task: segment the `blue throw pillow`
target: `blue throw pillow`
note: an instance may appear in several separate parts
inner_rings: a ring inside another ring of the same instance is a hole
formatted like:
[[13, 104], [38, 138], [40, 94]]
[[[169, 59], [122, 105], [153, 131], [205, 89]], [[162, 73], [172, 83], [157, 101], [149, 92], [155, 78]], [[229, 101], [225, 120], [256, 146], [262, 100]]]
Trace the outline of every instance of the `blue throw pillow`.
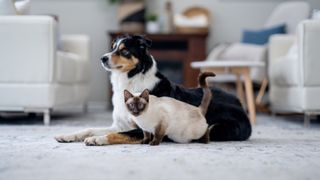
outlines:
[[268, 43], [269, 37], [274, 34], [285, 34], [286, 32], [286, 27], [283, 23], [283, 25], [281, 25], [273, 27], [260, 30], [244, 30], [242, 36], [242, 43], [254, 44], [263, 45], [267, 43]]

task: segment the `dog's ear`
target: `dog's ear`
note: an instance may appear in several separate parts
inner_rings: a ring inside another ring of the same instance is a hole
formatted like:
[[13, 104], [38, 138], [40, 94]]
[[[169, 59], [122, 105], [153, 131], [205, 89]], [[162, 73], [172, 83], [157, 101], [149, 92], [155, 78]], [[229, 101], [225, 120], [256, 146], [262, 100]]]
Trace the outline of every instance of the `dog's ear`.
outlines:
[[140, 94], [140, 97], [144, 99], [148, 102], [149, 102], [149, 91], [150, 90], [146, 89]]
[[152, 40], [148, 39], [149, 38], [144, 38], [144, 42], [143, 42], [146, 46], [146, 47], [150, 48], [152, 45]]
[[140, 46], [144, 48], [145, 47], [150, 48], [152, 44], [152, 41], [144, 36], [145, 35], [136, 35], [132, 36], [132, 38], [138, 41]]
[[126, 103], [127, 101], [127, 100], [133, 97], [134, 97], [128, 90], [124, 90], [124, 99]]
[[116, 43], [117, 39], [113, 39], [115, 40], [112, 40], [111, 45], [111, 49], [115, 48], [114, 47], [115, 41]]

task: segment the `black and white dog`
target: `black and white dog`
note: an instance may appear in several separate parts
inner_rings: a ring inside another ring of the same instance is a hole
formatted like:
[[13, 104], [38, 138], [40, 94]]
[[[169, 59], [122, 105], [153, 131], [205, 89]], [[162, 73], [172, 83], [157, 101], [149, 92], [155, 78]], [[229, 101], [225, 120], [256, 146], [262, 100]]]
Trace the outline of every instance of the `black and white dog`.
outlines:
[[[158, 71], [156, 62], [149, 53], [148, 49], [151, 45], [151, 41], [141, 36], [128, 36], [117, 38], [112, 44], [112, 52], [104, 54], [101, 60], [102, 65], [107, 71], [111, 71], [111, 80], [113, 91], [112, 101], [114, 106], [113, 115], [113, 123], [111, 127], [96, 129], [89, 129], [72, 134], [57, 136], [56, 141], [63, 142], [83, 141], [88, 145], [122, 144], [123, 143], [139, 143], [143, 137], [143, 132], [129, 119], [129, 115], [125, 108], [123, 93], [125, 89], [134, 92], [141, 92], [145, 89], [149, 89], [151, 94], [159, 97], [166, 96], [197, 106], [200, 104], [203, 93], [201, 88], [197, 88], [189, 89], [175, 84], [170, 81]], [[246, 113], [242, 108], [238, 99], [234, 96], [216, 88], [212, 88], [213, 97], [207, 112], [206, 118], [209, 125], [215, 124], [210, 134], [211, 141], [239, 141], [248, 139], [251, 134], [251, 125]]]

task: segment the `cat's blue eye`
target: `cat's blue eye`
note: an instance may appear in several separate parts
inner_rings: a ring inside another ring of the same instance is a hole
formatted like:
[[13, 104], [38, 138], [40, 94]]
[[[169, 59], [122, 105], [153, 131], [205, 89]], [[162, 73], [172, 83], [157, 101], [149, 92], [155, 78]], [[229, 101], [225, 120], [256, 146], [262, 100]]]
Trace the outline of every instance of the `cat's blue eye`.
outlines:
[[138, 104], [138, 109], [143, 109], [144, 107], [145, 106], [141, 103]]

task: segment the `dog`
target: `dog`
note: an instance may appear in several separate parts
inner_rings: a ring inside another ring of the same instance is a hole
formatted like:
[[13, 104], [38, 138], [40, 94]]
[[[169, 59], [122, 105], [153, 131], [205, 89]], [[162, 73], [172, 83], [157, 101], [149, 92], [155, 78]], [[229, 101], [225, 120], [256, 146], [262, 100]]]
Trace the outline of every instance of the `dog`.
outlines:
[[[119, 37], [112, 43], [111, 47], [112, 51], [103, 55], [101, 59], [101, 64], [104, 69], [111, 72], [111, 80], [113, 93], [112, 102], [114, 106], [113, 115], [113, 123], [110, 127], [102, 128], [88, 129], [75, 133], [54, 137], [59, 142], [65, 142], [84, 141], [86, 145], [128, 144], [133, 144], [140, 143], [143, 138], [143, 133], [130, 118], [125, 106], [123, 94], [124, 89], [137, 93], [141, 92], [145, 89], [149, 89], [151, 94], [159, 97], [166, 96], [197, 106], [201, 103], [203, 92], [201, 88], [186, 88], [169, 81], [165, 76], [158, 71], [156, 61], [149, 52], [152, 42], [144, 36], [138, 35], [127, 35]], [[218, 88], [211, 88], [213, 98], [211, 100], [206, 116], [207, 124], [215, 126], [211, 129], [210, 136], [210, 141], [240, 141], [247, 140], [251, 135], [252, 128], [249, 119], [240, 102], [236, 97]]]

